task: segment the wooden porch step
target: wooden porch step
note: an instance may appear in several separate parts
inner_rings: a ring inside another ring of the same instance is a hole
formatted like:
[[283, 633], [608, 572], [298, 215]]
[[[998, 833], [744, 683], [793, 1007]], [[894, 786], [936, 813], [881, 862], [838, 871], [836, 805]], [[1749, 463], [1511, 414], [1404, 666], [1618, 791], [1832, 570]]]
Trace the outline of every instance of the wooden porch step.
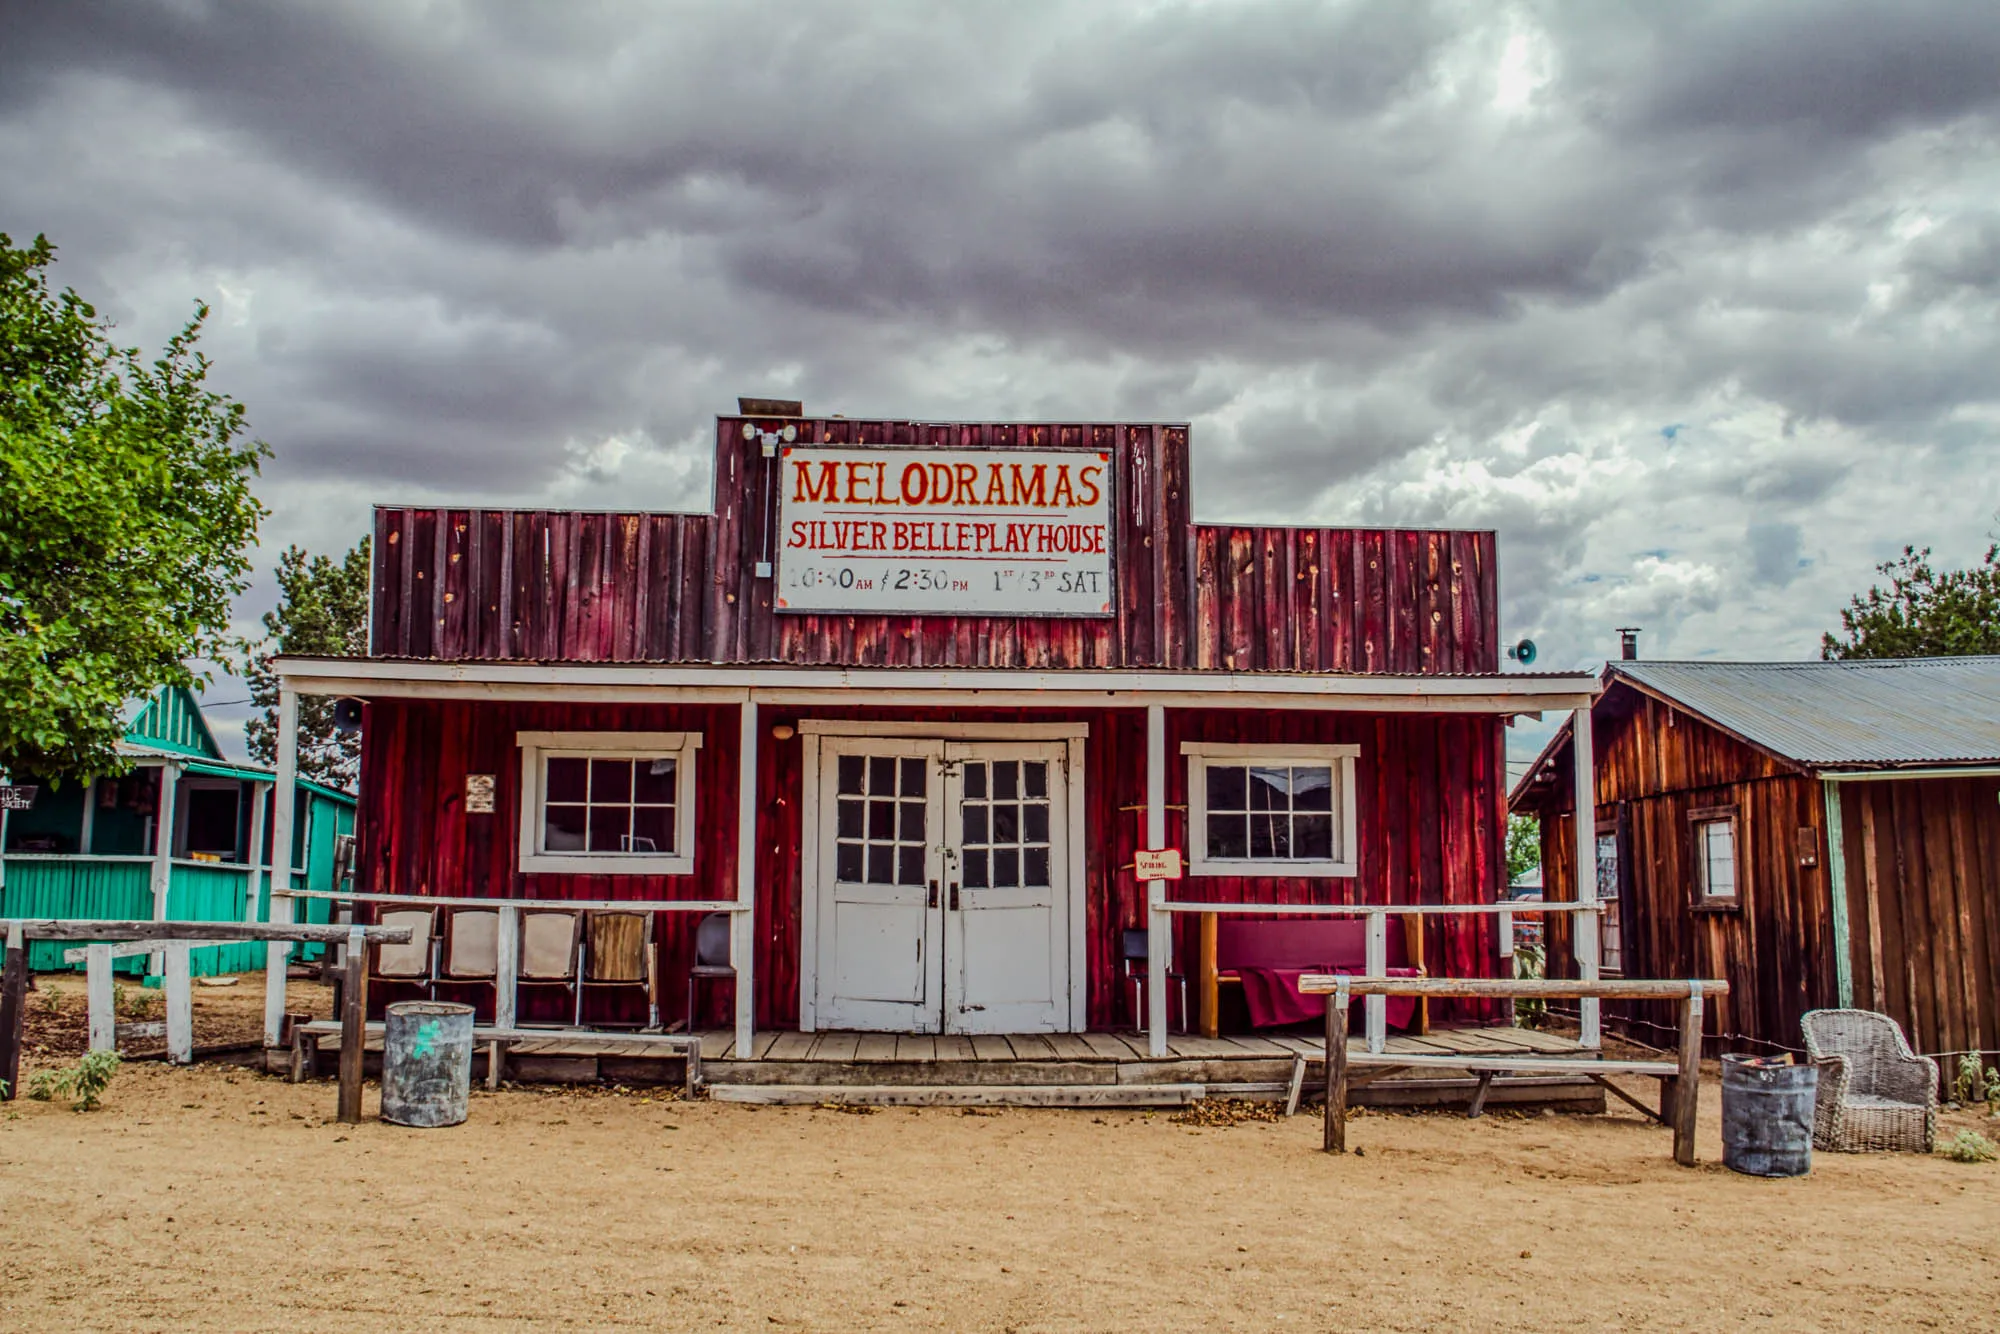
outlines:
[[1029, 1085], [999, 1084], [948, 1085], [940, 1084], [882, 1085], [709, 1084], [706, 1092], [713, 1101], [769, 1105], [976, 1106], [1055, 1107], [1151, 1107], [1184, 1106], [1205, 1096], [1205, 1086], [1198, 1084], [1162, 1084], [1140, 1085], [1094, 1084]]

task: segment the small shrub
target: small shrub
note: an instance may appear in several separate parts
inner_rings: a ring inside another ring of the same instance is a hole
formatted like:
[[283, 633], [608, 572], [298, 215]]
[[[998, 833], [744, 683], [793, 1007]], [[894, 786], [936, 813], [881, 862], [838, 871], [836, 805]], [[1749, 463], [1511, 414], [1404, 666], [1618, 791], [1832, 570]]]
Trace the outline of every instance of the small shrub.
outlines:
[[1943, 1154], [1954, 1162], [1977, 1163], [1994, 1161], [2000, 1154], [1993, 1142], [1977, 1132], [1969, 1129], [1960, 1131], [1952, 1141], [1943, 1148]]
[[1989, 1105], [2000, 1103], [2000, 1068], [1986, 1067], [1981, 1052], [1969, 1052], [1961, 1055], [1951, 1091], [1953, 1101], [1963, 1104], [1986, 1101]]
[[142, 988], [129, 987], [123, 984], [114, 983], [114, 1012], [118, 1017], [130, 1020], [140, 1020], [150, 1017], [163, 999], [155, 993]]
[[70, 1097], [73, 1110], [95, 1111], [120, 1064], [120, 1057], [114, 1051], [93, 1051], [85, 1054], [75, 1065], [63, 1069], [40, 1071], [31, 1079], [28, 1092], [31, 1098], [48, 1102], [59, 1096]]
[[62, 995], [52, 987], [37, 989], [37, 1007], [44, 1016], [55, 1016], [61, 1013], [63, 1006]]
[[[1541, 979], [1545, 971], [1545, 951], [1542, 945], [1521, 945], [1516, 947], [1514, 954], [1514, 974], [1516, 979]], [[1515, 1001], [1515, 1022], [1519, 1027], [1538, 1028], [1546, 1021], [1547, 1002], [1539, 998], [1522, 998]]]

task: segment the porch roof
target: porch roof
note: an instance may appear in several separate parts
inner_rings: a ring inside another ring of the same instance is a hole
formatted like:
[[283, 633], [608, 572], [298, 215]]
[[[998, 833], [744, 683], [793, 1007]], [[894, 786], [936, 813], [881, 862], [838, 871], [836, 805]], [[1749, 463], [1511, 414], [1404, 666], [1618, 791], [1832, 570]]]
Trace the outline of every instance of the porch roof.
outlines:
[[872, 701], [967, 707], [1183, 707], [1517, 714], [1588, 707], [1598, 690], [1597, 678], [1588, 672], [1419, 675], [1073, 669], [1037, 670], [976, 668], [467, 661], [279, 656], [273, 662], [284, 686], [300, 694], [378, 699], [401, 698], [697, 702], [807, 705], [872, 696]]

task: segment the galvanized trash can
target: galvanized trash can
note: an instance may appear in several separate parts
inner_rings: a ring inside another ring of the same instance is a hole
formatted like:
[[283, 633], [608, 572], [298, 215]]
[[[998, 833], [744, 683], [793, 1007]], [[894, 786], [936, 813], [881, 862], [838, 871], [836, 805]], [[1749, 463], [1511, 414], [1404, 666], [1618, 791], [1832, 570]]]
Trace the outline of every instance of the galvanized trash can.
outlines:
[[431, 1128], [457, 1125], [467, 1119], [473, 1045], [473, 1007], [461, 1004], [421, 1001], [392, 1004], [386, 1008], [383, 1045], [381, 1119], [409, 1127]]
[[1785, 1058], [1725, 1054], [1722, 1058], [1722, 1116], [1723, 1160], [1726, 1166], [1741, 1173], [1770, 1177], [1800, 1176], [1810, 1171], [1818, 1069], [1810, 1064], [1794, 1064]]

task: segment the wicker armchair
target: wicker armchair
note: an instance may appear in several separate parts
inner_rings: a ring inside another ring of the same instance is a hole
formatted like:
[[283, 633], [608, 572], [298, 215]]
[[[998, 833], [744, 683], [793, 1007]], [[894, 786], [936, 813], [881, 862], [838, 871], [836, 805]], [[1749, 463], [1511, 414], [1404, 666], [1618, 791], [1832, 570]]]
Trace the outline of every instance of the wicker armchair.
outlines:
[[1831, 1009], [1808, 1012], [1802, 1019], [1805, 1048], [1819, 1072], [1813, 1142], [1816, 1149], [1840, 1152], [1889, 1151], [1930, 1152], [1935, 1144], [1938, 1070], [1933, 1060], [1913, 1054], [1899, 1026], [1886, 1015], [1863, 1010]]

